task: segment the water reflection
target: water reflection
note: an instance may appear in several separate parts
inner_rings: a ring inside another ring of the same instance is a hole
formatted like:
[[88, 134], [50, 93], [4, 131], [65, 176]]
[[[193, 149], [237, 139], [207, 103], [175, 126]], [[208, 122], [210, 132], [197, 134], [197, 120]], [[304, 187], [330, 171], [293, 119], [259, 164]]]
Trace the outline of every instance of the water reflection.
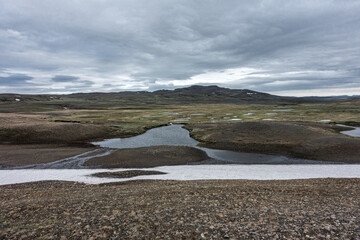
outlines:
[[308, 160], [305, 159], [293, 158], [285, 156], [261, 154], [250, 153], [246, 153], [224, 150], [206, 148], [197, 146], [199, 142], [189, 136], [189, 132], [179, 124], [175, 124], [168, 126], [160, 127], [149, 130], [145, 133], [140, 135], [128, 138], [123, 138], [109, 139], [102, 141], [92, 143], [95, 145], [106, 148], [118, 149], [133, 148], [167, 145], [178, 146], [188, 146], [200, 149], [206, 152], [210, 159], [202, 163], [211, 164], [223, 163], [232, 164], [323, 164], [328, 162]]

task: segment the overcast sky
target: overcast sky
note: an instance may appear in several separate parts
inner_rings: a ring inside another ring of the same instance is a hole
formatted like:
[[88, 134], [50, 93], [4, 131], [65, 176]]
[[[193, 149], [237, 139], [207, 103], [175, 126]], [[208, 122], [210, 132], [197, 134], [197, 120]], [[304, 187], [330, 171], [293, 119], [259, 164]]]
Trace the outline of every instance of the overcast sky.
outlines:
[[33, 93], [58, 93], [107, 91], [172, 89], [196, 84], [201, 85], [218, 85], [224, 87], [253, 90], [291, 96], [360, 94], [360, 0], [293, 1], [285, 0], [264, 1], [248, 0], [84, 0], [0, 0], [0, 92]]

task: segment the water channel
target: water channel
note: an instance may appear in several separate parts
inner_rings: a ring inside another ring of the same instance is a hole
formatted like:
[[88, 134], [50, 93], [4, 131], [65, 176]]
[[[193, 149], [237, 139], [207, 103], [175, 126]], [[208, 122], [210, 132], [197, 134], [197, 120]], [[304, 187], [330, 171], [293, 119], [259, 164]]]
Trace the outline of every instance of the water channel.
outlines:
[[[100, 148], [65, 159], [49, 163], [24, 166], [7, 170], [1, 170], [0, 179], [0, 185], [29, 182], [50, 180], [73, 181], [93, 184], [141, 179], [180, 180], [232, 179], [255, 179], [260, 180], [283, 179], [330, 178], [360, 178], [360, 164], [341, 164], [339, 165], [323, 162], [292, 158], [283, 156], [234, 152], [225, 150], [211, 149], [197, 146], [199, 142], [191, 138], [188, 131], [176, 124], [152, 129], [143, 134], [129, 138], [124, 138], [110, 139], [92, 143]], [[120, 179], [108, 178], [98, 178], [89, 176], [94, 173], [109, 171], [123, 171], [132, 169], [115, 169], [111, 170], [103, 169], [84, 169], [83, 163], [94, 157], [104, 156], [110, 154], [118, 149], [154, 146], [160, 145], [188, 146], [200, 149], [206, 152], [211, 160], [200, 162], [196, 165], [165, 166], [147, 169], [165, 172], [165, 175], [140, 176], [131, 178]], [[360, 137], [359, 128], [341, 133]], [[229, 165], [234, 162], [237, 165]]]
[[126, 149], [164, 145], [179, 146], [187, 146], [199, 149], [207, 153], [209, 159], [193, 164], [336, 164], [330, 162], [318, 161], [296, 158], [286, 156], [237, 152], [233, 151], [207, 148], [198, 146], [199, 142], [189, 136], [189, 132], [180, 124], [173, 124], [173, 125], [154, 128], [149, 130], [143, 134], [137, 136], [126, 138], [120, 138], [108, 139], [97, 142], [93, 142], [93, 145], [98, 146], [98, 149], [60, 160], [54, 162], [42, 164], [36, 164], [24, 166], [14, 167], [11, 169], [77, 169], [86, 168], [83, 164], [88, 160], [92, 158], [105, 156], [110, 154], [119, 149]]

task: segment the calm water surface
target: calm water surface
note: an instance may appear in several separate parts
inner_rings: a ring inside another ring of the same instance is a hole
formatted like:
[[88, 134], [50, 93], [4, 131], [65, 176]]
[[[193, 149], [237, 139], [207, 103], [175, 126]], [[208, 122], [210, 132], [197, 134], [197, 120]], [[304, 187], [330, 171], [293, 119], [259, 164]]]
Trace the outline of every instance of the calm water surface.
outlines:
[[349, 136], [356, 137], [360, 137], [360, 127], [356, 127], [344, 125], [338, 124], [336, 125], [341, 126], [355, 128], [352, 130], [342, 131], [341, 133]]
[[[134, 137], [109, 139], [103, 141], [95, 142], [92, 144], [101, 147], [95, 150], [53, 162], [44, 164], [36, 164], [10, 168], [13, 169], [75, 169], [86, 168], [83, 164], [88, 160], [95, 157], [99, 157], [109, 155], [117, 149], [124, 149], [145, 147], [165, 145], [178, 146], [187, 146], [199, 149], [207, 153], [209, 159], [196, 163], [191, 163], [192, 165], [203, 164], [340, 164], [336, 163], [295, 158], [285, 156], [237, 152], [233, 151], [207, 148], [198, 146], [199, 142], [189, 136], [189, 132], [183, 128], [181, 124], [173, 124], [173, 125], [155, 128], [149, 130], [143, 134]], [[353, 136], [360, 136], [360, 128], [356, 128], [355, 130], [341, 132]], [[5, 168], [0, 166], [0, 169], [7, 169]]]
[[180, 146], [187, 146], [197, 148], [205, 151], [210, 158], [208, 161], [204, 161], [203, 163], [212, 164], [218, 163], [236, 164], [323, 164], [327, 162], [287, 157], [285, 156], [261, 154], [249, 153], [244, 153], [232, 151], [206, 148], [197, 146], [199, 142], [189, 136], [189, 132], [179, 124], [175, 124], [168, 126], [160, 127], [149, 130], [145, 133], [140, 135], [128, 138], [122, 138], [110, 139], [92, 143], [95, 145], [106, 148], [119, 149], [144, 147], [165, 145]]

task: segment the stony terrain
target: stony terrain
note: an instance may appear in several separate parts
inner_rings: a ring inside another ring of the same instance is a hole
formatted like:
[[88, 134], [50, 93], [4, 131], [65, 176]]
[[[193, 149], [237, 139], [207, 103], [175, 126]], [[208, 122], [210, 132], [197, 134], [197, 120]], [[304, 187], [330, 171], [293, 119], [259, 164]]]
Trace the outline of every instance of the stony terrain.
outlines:
[[110, 168], [133, 168], [152, 167], [170, 165], [182, 165], [193, 162], [197, 162], [208, 159], [208, 157], [206, 153], [198, 149], [182, 146], [155, 146], [151, 147], [147, 147], [127, 149], [121, 149], [116, 151], [109, 155], [101, 157], [97, 157], [89, 160], [83, 165], [91, 167]]
[[316, 180], [264, 181], [140, 181], [103, 185], [89, 185], [67, 182], [42, 182], [4, 186], [0, 186], [0, 239], [360, 239], [360, 211], [359, 207], [360, 191], [360, 179], [318, 179]]

